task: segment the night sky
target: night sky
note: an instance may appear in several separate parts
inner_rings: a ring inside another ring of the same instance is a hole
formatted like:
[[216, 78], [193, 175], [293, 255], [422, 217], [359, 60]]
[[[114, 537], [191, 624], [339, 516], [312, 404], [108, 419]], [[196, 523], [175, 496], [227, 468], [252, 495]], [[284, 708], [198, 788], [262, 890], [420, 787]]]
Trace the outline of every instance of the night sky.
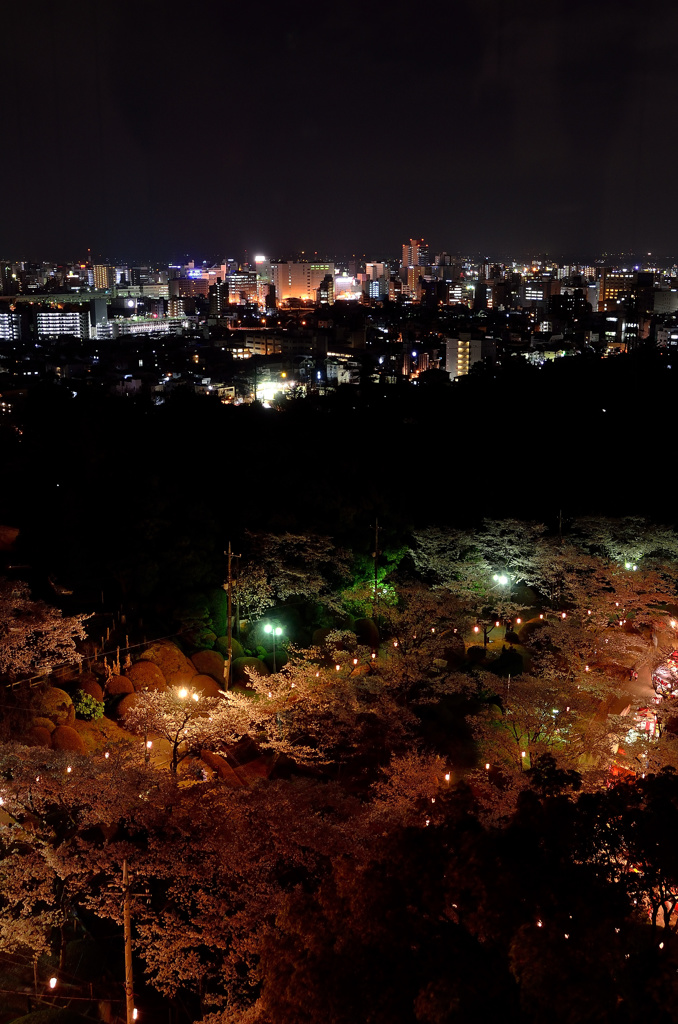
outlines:
[[274, 258], [292, 251], [396, 255], [405, 238], [425, 235], [434, 251], [595, 256], [604, 252], [674, 254], [678, 214], [674, 196], [678, 143], [674, 114], [678, 80], [678, 4], [603, 0], [507, 3], [503, 0], [441, 0], [437, 3], [179, 2], [173, 0], [67, 3], [3, 4], [3, 72], [0, 258], [83, 258], [90, 246], [93, 258], [128, 260], [241, 256], [260, 250]]

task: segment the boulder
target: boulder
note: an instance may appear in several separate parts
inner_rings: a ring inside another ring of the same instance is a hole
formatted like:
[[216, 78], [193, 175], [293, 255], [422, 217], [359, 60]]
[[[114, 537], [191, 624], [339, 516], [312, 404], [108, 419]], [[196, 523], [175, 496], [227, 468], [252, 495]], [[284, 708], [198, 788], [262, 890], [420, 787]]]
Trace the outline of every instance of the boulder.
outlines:
[[198, 673], [210, 676], [218, 683], [223, 684], [224, 678], [224, 672], [225, 658], [219, 651], [213, 650], [205, 650], [194, 653], [191, 657], [191, 660]]
[[41, 695], [38, 705], [38, 709], [43, 717], [49, 718], [57, 726], [71, 726], [75, 720], [75, 712], [71, 698], [67, 692], [57, 687], [50, 687]]
[[140, 660], [135, 663], [127, 670], [125, 674], [132, 684], [134, 691], [147, 689], [153, 691], [164, 692], [167, 688], [166, 680], [161, 670], [155, 663], [150, 661]]
[[78, 731], [70, 726], [57, 726], [52, 734], [51, 739], [52, 745], [55, 750], [70, 751], [83, 754], [87, 751], [83, 740]]
[[120, 676], [114, 675], [109, 677], [105, 689], [106, 698], [116, 697], [123, 694], [130, 694], [134, 692], [134, 687], [130, 679]]
[[193, 677], [190, 682], [190, 687], [200, 693], [205, 697], [217, 697], [223, 690], [211, 676], [204, 674], [200, 674]]

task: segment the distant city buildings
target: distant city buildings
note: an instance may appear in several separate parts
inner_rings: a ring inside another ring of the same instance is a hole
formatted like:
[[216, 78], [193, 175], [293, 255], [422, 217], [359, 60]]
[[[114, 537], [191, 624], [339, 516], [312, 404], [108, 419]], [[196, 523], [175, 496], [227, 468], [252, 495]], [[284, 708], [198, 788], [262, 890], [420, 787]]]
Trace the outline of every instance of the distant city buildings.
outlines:
[[[558, 263], [542, 255], [529, 261], [471, 258], [448, 251], [432, 252], [423, 238], [409, 238], [398, 259], [355, 257], [306, 259], [304, 253], [274, 260], [262, 254], [241, 261], [228, 257], [200, 264], [190, 260], [158, 266], [113, 261], [57, 263], [0, 259], [0, 374], [12, 389], [54, 373], [74, 388], [107, 387], [120, 396], [152, 395], [155, 402], [174, 388], [186, 386], [220, 401], [267, 400], [280, 391], [320, 393], [370, 380], [385, 385], [435, 382], [434, 370], [445, 370], [453, 388], [467, 376], [489, 372], [513, 359], [525, 359], [536, 365], [584, 352], [610, 358], [649, 345], [668, 355], [678, 349], [678, 265], [628, 264], [609, 258], [593, 266], [589, 261]], [[247, 364], [257, 367], [257, 389], [245, 384]]]

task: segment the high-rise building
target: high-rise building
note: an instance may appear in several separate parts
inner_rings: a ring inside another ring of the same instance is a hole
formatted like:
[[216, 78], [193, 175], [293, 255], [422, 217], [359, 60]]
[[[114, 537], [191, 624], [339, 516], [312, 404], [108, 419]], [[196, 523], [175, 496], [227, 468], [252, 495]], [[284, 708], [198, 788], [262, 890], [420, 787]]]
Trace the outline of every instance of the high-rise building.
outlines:
[[102, 290], [109, 290], [115, 287], [116, 279], [116, 268], [108, 265], [93, 265], [93, 282], [95, 289]]
[[633, 271], [621, 270], [615, 270], [608, 268], [602, 268], [599, 282], [598, 305], [598, 312], [614, 312], [622, 303], [630, 301], [636, 280], [636, 276]]
[[14, 295], [18, 293], [19, 289], [19, 282], [14, 274], [12, 266], [8, 264], [2, 264], [0, 267], [0, 291], [5, 295]]
[[227, 310], [229, 289], [227, 283], [218, 278], [215, 284], [209, 286], [209, 317], [220, 317], [224, 315]]
[[90, 324], [92, 336], [97, 337], [104, 337], [108, 327], [108, 305], [105, 297], [95, 297], [90, 302]]
[[318, 289], [317, 297], [317, 301], [322, 304], [334, 304], [334, 276], [327, 273]]
[[228, 300], [230, 304], [247, 303], [258, 304], [259, 294], [257, 275], [256, 271], [238, 271], [228, 275], [226, 282], [228, 294]]
[[276, 296], [279, 303], [292, 298], [307, 301], [316, 301], [318, 290], [328, 274], [334, 277], [335, 270], [333, 262], [286, 262], [271, 264], [271, 277], [276, 290]]
[[405, 268], [424, 266], [428, 265], [430, 261], [429, 248], [424, 239], [415, 239], [411, 238], [408, 244], [402, 245], [402, 266]]
[[473, 338], [468, 334], [462, 334], [459, 338], [446, 338], [446, 357], [445, 368], [451, 379], [466, 375], [475, 363], [482, 362], [486, 359], [494, 360], [496, 356], [496, 344], [493, 338]]
[[169, 297], [194, 297], [199, 295], [208, 298], [210, 285], [208, 279], [197, 278], [178, 278], [170, 280], [169, 285]]

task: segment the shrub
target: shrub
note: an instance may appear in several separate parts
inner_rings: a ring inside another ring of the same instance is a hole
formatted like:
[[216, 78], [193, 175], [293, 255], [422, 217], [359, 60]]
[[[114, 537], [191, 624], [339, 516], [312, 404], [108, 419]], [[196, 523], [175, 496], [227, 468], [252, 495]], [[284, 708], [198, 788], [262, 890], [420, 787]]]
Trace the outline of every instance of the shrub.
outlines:
[[132, 681], [128, 678], [116, 675], [111, 675], [107, 681], [105, 691], [107, 698], [115, 697], [121, 694], [130, 694], [134, 692], [134, 687]]
[[164, 692], [167, 688], [165, 678], [157, 665], [150, 661], [140, 660], [133, 664], [130, 668], [126, 670], [126, 676], [131, 682], [135, 690], [142, 690], [146, 689], [154, 691]]
[[59, 750], [70, 751], [84, 754], [86, 751], [82, 738], [76, 730], [69, 726], [58, 726], [52, 734], [51, 739], [52, 745], [54, 749]]
[[104, 714], [104, 703], [82, 689], [79, 689], [76, 693], [73, 700], [73, 704], [76, 716], [84, 720], [88, 721], [100, 719]]
[[70, 695], [58, 687], [49, 687], [40, 697], [37, 706], [43, 717], [50, 718], [56, 726], [63, 725], [70, 725], [76, 719]]
[[[214, 647], [223, 657], [227, 657], [228, 651], [227, 636], [222, 636], [217, 638]], [[232, 655], [233, 659], [244, 656], [244, 649], [240, 642], [236, 639], [232, 637]]]

